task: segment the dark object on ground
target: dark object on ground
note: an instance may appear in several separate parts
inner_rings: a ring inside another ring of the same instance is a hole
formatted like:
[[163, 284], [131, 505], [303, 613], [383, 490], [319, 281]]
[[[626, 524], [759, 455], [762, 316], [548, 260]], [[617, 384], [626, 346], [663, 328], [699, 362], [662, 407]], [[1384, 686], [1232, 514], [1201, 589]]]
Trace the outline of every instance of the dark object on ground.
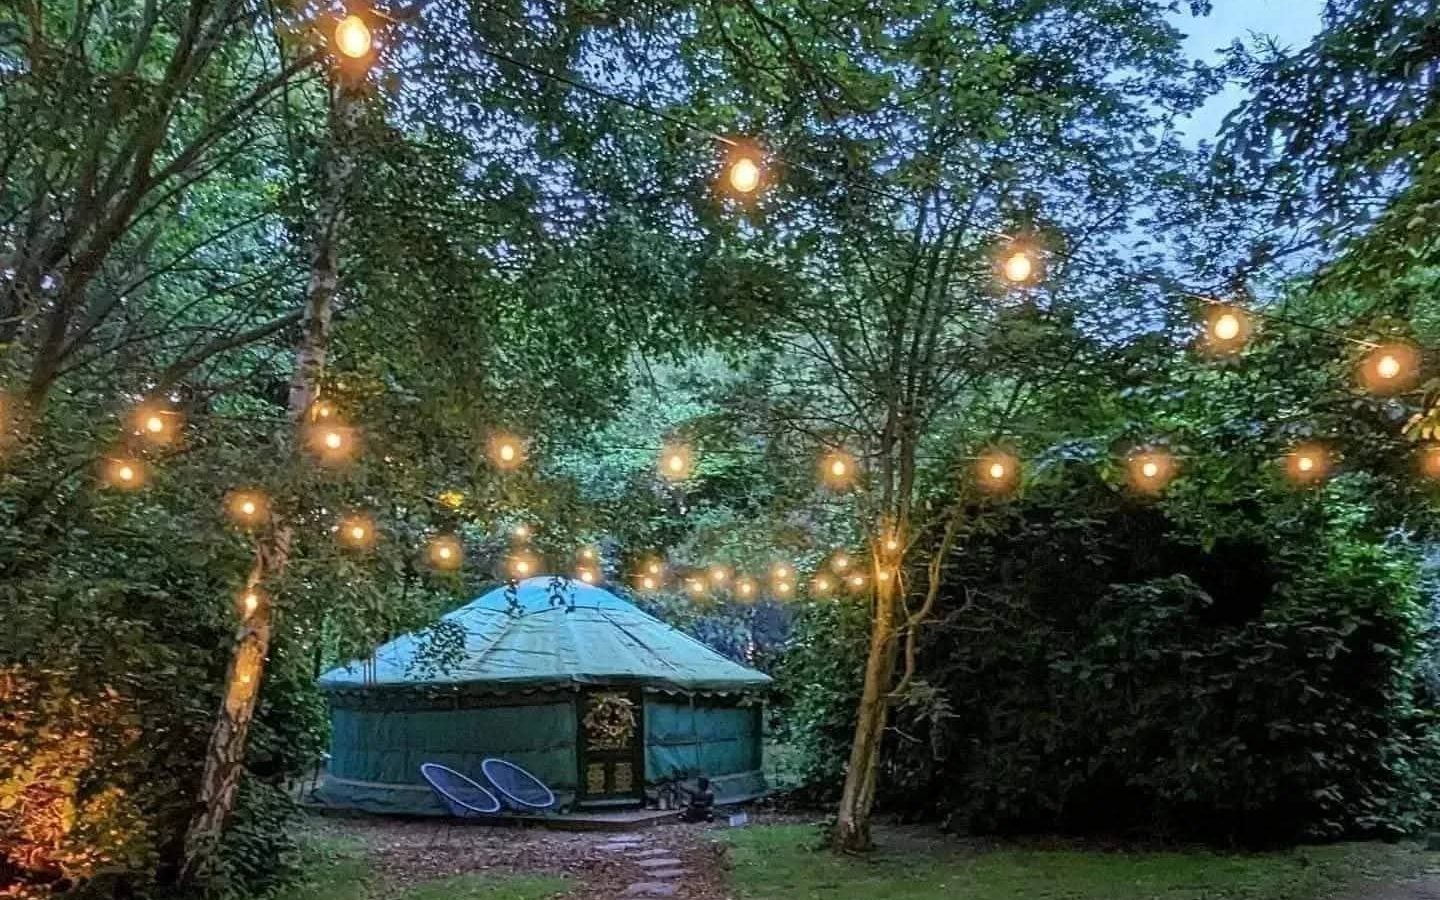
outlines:
[[544, 811], [555, 807], [556, 798], [552, 790], [536, 777], [524, 769], [505, 760], [492, 758], [482, 761], [482, 772], [507, 804], [518, 811], [527, 812]]
[[469, 818], [498, 814], [501, 809], [501, 803], [489, 790], [460, 773], [439, 764], [425, 763], [420, 768], [422, 776], [452, 815], [461, 818]]
[[715, 794], [711, 791], [709, 779], [701, 776], [697, 781], [697, 790], [690, 793], [690, 802], [680, 817], [683, 822], [708, 822], [713, 821], [714, 815], [713, 809], [715, 801]]

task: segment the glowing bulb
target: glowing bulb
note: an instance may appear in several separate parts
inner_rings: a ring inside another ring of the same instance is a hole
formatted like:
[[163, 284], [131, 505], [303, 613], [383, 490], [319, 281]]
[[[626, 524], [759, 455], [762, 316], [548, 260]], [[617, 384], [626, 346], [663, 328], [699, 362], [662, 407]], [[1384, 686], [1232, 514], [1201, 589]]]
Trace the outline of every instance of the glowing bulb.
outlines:
[[703, 594], [705, 589], [703, 583], [698, 580], [692, 579], [687, 584], [691, 594], [698, 597]]
[[717, 584], [722, 584], [728, 579], [728, 573], [724, 567], [720, 566], [713, 566], [709, 571], [710, 580]]
[[337, 431], [332, 430], [325, 433], [323, 441], [326, 448], [332, 450], [339, 450], [343, 445], [343, 436]]
[[642, 586], [644, 590], [651, 591], [655, 590], [657, 585], [655, 578], [647, 575], [642, 580]]
[[684, 460], [682, 456], [678, 454], [671, 454], [667, 460], [667, 466], [671, 472], [678, 473], [683, 472], [684, 468]]
[[997, 461], [990, 464], [987, 470], [988, 475], [994, 480], [1002, 480], [1006, 474], [1006, 469], [1003, 463]]
[[843, 572], [847, 570], [850, 564], [849, 556], [844, 553], [838, 553], [833, 558], [831, 564], [832, 568], [837, 572]]
[[130, 464], [121, 464], [117, 469], [117, 478], [122, 482], [133, 482], [137, 476], [136, 470]]
[[1308, 455], [1302, 455], [1297, 458], [1297, 469], [1302, 472], [1310, 472], [1314, 470], [1316, 463], [1313, 457]]
[[240, 505], [240, 512], [246, 516], [253, 516], [257, 511], [256, 504], [251, 500], [244, 500]]
[[1144, 477], [1153, 479], [1159, 475], [1160, 469], [1158, 464], [1153, 461], [1145, 461], [1141, 467], [1141, 472]]
[[1005, 277], [1012, 282], [1020, 283], [1029, 280], [1034, 272], [1034, 264], [1029, 255], [1023, 251], [1014, 253], [1006, 258], [1003, 267]]
[[360, 16], [352, 14], [342, 19], [335, 29], [335, 40], [337, 47], [342, 54], [353, 59], [360, 59], [369, 53], [372, 45], [372, 37], [370, 28]]
[[752, 192], [758, 187], [761, 174], [760, 166], [748, 156], [742, 156], [732, 164], [729, 174], [729, 180], [732, 187], [738, 192], [747, 194]]
[[244, 613], [247, 617], [253, 614], [258, 607], [259, 601], [259, 597], [257, 593], [253, 591], [248, 591], [242, 598], [242, 604]]
[[823, 576], [818, 576], [815, 581], [815, 586], [817, 593], [823, 594], [828, 593], [831, 588], [831, 583], [829, 579]]
[[775, 567], [774, 574], [777, 579], [787, 579], [791, 574], [791, 569], [786, 565], [782, 564]]
[[522, 558], [516, 561], [514, 565], [514, 569], [518, 574], [525, 575], [529, 574], [531, 570], [531, 565], [528, 560]]
[[162, 433], [165, 429], [165, 424], [162, 418], [157, 415], [151, 415], [146, 419], [145, 426], [146, 430], [153, 434], [157, 434]]
[[431, 539], [429, 543], [429, 556], [431, 564], [439, 569], [453, 569], [458, 567], [462, 560], [462, 546], [458, 538], [452, 535], [440, 535]]
[[1318, 483], [1328, 476], [1331, 463], [1328, 453], [1323, 446], [1308, 444], [1294, 449], [1289, 456], [1287, 468], [1289, 477], [1298, 482], [1309, 484]]
[[1214, 320], [1212, 328], [1215, 337], [1222, 341], [1231, 341], [1240, 335], [1242, 325], [1238, 316], [1231, 312], [1227, 312], [1220, 315]]
[[515, 448], [512, 444], [506, 443], [501, 445], [499, 451], [499, 455], [502, 461], [507, 462], [513, 462], [517, 454]]
[[900, 548], [900, 542], [896, 537], [892, 536], [885, 540], [884, 546], [887, 551], [894, 552]]
[[587, 568], [588, 569], [581, 569], [579, 573], [580, 580], [587, 584], [594, 584], [596, 579], [594, 572]]
[[365, 527], [357, 525], [350, 528], [350, 535], [353, 541], [361, 541], [365, 538], [367, 533]]
[[754, 592], [755, 588], [754, 584], [750, 579], [746, 578], [741, 580], [737, 585], [737, 590], [740, 596], [745, 597], [750, 597]]
[[864, 587], [865, 583], [865, 578], [861, 575], [857, 574], [850, 577], [850, 586], [854, 589], [859, 589]]
[[888, 569], [881, 569], [878, 573], [878, 579], [883, 582], [888, 582], [891, 576]]
[[512, 529], [512, 534], [516, 539], [523, 540], [528, 539], [531, 534], [529, 527], [523, 523], [515, 525]]
[[783, 581], [776, 584], [775, 590], [778, 595], [784, 596], [790, 594], [793, 588], [793, 587], [789, 582]]
[[650, 575], [659, 575], [662, 569], [660, 562], [652, 561], [647, 565], [647, 570]]
[[314, 410], [315, 417], [318, 419], [328, 418], [335, 414], [336, 410], [335, 405], [327, 401], [321, 401], [316, 403]]

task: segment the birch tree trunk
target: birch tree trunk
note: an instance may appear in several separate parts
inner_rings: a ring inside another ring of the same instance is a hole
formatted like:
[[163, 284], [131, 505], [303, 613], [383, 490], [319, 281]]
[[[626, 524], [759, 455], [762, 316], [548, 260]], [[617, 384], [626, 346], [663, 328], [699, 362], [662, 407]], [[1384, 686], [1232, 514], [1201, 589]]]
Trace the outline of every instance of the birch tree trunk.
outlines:
[[[287, 401], [288, 427], [278, 440], [295, 452], [301, 445], [319, 390], [326, 362], [334, 302], [339, 282], [339, 237], [344, 221], [345, 197], [355, 176], [356, 164], [351, 139], [362, 108], [355, 88], [342, 83], [332, 91], [331, 146], [325, 165], [324, 193], [316, 209], [313, 247], [300, 342], [298, 346]], [[237, 629], [226, 675], [224, 693], [209, 742], [197, 797], [197, 809], [185, 836], [181, 881], [190, 881], [218, 843], [232, 809], [243, 766], [249, 726], [253, 718], [267, 660], [274, 624], [273, 607], [264, 590], [258, 590], [259, 602]], [[257, 539], [255, 560], [246, 583], [252, 589], [274, 582], [288, 566], [293, 540], [293, 528], [278, 516], [270, 529]]]

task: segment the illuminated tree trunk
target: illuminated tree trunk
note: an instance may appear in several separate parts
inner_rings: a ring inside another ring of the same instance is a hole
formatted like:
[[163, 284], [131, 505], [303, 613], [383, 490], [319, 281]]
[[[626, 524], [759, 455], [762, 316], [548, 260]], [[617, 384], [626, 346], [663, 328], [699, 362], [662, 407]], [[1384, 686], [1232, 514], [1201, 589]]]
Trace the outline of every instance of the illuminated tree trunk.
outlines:
[[896, 578], [877, 582], [868, 658], [852, 747], [833, 837], [834, 849], [847, 853], [865, 852], [871, 847], [870, 814], [874, 803], [883, 735], [888, 721], [889, 695], [895, 668], [897, 648], [894, 621]]
[[[267, 594], [260, 589], [258, 603], [237, 630], [226, 675], [224, 693], [207, 751], [197, 799], [197, 811], [185, 835], [182, 880], [191, 880], [219, 840], [233, 807], [243, 766], [249, 726], [254, 715], [273, 631], [273, 607]], [[343, 86], [335, 90], [331, 119], [332, 148], [325, 169], [325, 191], [316, 209], [314, 247], [307, 286], [303, 323], [288, 395], [288, 434], [281, 442], [298, 449], [318, 395], [326, 361], [334, 301], [338, 288], [338, 241], [344, 218], [344, 198], [354, 177], [356, 165], [349, 138], [362, 109], [355, 91]], [[277, 518], [272, 528], [257, 540], [255, 560], [246, 584], [254, 589], [276, 581], [288, 565], [294, 533], [289, 524]]]

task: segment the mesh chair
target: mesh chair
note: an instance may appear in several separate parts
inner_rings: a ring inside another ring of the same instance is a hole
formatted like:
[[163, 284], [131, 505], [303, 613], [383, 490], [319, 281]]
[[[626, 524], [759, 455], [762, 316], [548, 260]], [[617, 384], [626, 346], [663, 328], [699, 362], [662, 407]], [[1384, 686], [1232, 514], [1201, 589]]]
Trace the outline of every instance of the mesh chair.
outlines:
[[501, 803], [493, 793], [481, 785], [458, 772], [439, 764], [427, 763], [421, 765], [420, 770], [422, 776], [452, 815], [459, 818], [471, 818], [494, 815], [501, 811]]
[[525, 812], [549, 810], [555, 806], [556, 798], [552, 791], [536, 777], [519, 766], [501, 759], [492, 758], [483, 760], [481, 768], [484, 775], [504, 801], [515, 810]]

